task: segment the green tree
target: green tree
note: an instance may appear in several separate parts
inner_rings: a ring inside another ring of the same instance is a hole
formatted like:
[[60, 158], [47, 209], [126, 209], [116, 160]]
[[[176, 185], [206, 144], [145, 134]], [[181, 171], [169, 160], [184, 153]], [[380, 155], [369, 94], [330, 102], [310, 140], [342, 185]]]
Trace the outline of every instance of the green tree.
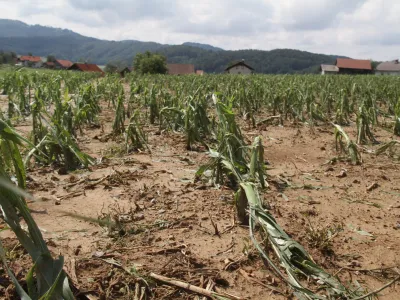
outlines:
[[15, 64], [16, 62], [17, 55], [13, 52], [8, 52], [0, 51], [0, 64]]
[[121, 61], [117, 60], [112, 60], [114, 61], [110, 61], [106, 64], [105, 69], [104, 71], [107, 73], [114, 73], [118, 72], [122, 70], [126, 67], [127, 67], [127, 64]]
[[137, 72], [141, 74], [166, 74], [167, 70], [166, 57], [162, 55], [153, 53], [147, 51], [143, 54], [144, 53], [139, 53], [135, 56], [134, 60], [133, 65], [135, 72]]
[[377, 66], [381, 63], [380, 61], [376, 61], [372, 60], [371, 63], [373, 70], [376, 70]]
[[115, 64], [111, 63], [107, 63], [104, 70], [107, 73], [116, 73], [118, 71], [118, 67]]

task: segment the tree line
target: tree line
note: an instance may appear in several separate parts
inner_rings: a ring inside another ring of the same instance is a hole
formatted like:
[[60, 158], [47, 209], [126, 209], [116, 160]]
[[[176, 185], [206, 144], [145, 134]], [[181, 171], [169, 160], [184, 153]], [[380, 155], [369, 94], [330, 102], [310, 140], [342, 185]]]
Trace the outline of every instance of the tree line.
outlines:
[[15, 64], [16, 62], [17, 57], [16, 53], [12, 52], [8, 52], [0, 51], [0, 64]]

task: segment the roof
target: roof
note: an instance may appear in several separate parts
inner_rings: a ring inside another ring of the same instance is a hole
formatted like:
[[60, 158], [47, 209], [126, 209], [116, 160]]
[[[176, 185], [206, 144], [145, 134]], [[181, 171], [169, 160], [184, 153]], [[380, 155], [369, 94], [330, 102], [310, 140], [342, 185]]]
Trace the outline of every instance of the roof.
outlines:
[[239, 62], [234, 64], [225, 69], [225, 71], [227, 71], [234, 67], [239, 66], [244, 66], [251, 70], [255, 70], [254, 69], [243, 61], [241, 61]]
[[74, 63], [70, 68], [67, 69], [72, 70], [79, 70], [83, 72], [98, 72], [103, 73], [103, 71], [95, 64], [78, 63]]
[[372, 68], [371, 61], [369, 60], [346, 59], [347, 58], [338, 58], [336, 61], [336, 65], [338, 68], [347, 69], [353, 69], [368, 70], [372, 70]]
[[195, 72], [195, 70], [194, 65], [190, 64], [167, 64], [168, 74], [173, 75], [177, 75], [194, 74]]
[[22, 56], [18, 59], [21, 61], [39, 62], [41, 62], [41, 60], [42, 62], [41, 57], [37, 56]]
[[67, 60], [63, 60], [57, 59], [56, 62], [60, 65], [65, 68], [68, 68], [72, 66], [74, 64], [71, 61]]
[[321, 64], [321, 70], [327, 72], [338, 72], [339, 70], [339, 68], [337, 66], [333, 65], [331, 65]]
[[400, 72], [400, 65], [399, 60], [396, 60], [392, 61], [384, 62], [378, 65], [376, 69], [378, 71], [395, 71]]
[[132, 68], [130, 67], [126, 67], [119, 69], [120, 74], [122, 72], [131, 72], [132, 70]]

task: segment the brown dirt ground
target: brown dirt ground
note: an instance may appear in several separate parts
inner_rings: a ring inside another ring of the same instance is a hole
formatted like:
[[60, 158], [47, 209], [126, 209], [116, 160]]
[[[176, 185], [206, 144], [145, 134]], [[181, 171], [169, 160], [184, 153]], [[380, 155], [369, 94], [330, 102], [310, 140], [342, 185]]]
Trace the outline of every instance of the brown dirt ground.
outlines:
[[[117, 150], [122, 143], [102, 139], [110, 131], [114, 113], [106, 108], [101, 115], [104, 132], [99, 128], [87, 128], [79, 141], [82, 149], [96, 158], [103, 158], [102, 163], [85, 170], [63, 175], [51, 167], [29, 170], [29, 190], [39, 201], [28, 204], [52, 252], [65, 256], [65, 266], [79, 299], [133, 299], [136, 283], [142, 288], [149, 284], [148, 299], [203, 299], [179, 289], [156, 283], [147, 276], [151, 272], [205, 287], [209, 278], [216, 282], [221, 291], [250, 299], [286, 299], [290, 296], [286, 287], [263, 263], [249, 241], [248, 228], [235, 224], [235, 211], [233, 203], [233, 191], [224, 187], [218, 189], [201, 183], [192, 183], [196, 169], [208, 159], [206, 153], [185, 150], [184, 136], [177, 133], [157, 133], [157, 127], [147, 127], [151, 152], [116, 155], [107, 159], [112, 149]], [[336, 156], [333, 129], [329, 126], [315, 127], [313, 131], [308, 126], [287, 124], [283, 127], [275, 125], [251, 130], [243, 123], [243, 133], [250, 140], [262, 134], [265, 148], [265, 159], [270, 163], [268, 170], [270, 189], [263, 194], [264, 201], [270, 205], [272, 213], [285, 231], [302, 244], [315, 260], [329, 272], [338, 275], [344, 283], [355, 280], [373, 290], [385, 284], [396, 275], [388, 271], [367, 272], [358, 270], [383, 268], [400, 265], [400, 185], [400, 165], [388, 157], [362, 153], [363, 164], [356, 167], [342, 161], [332, 165], [325, 163]], [[23, 279], [32, 263], [18, 244], [10, 231], [4, 231], [0, 235], [8, 252], [11, 267], [19, 279]], [[331, 246], [321, 250], [310, 241], [310, 227], [316, 232], [328, 227], [341, 229], [331, 240]], [[0, 298], [15, 299], [15, 292], [7, 276], [0, 270]], [[122, 223], [118, 229], [101, 227], [92, 220], [77, 219], [70, 214], [96, 219], [107, 216]], [[400, 299], [400, 287], [394, 285], [380, 293], [380, 299]], [[388, 132], [378, 129], [375, 133], [378, 140], [384, 142], [392, 138]], [[27, 134], [30, 128], [28, 120], [16, 128]], [[282, 291], [282, 296], [261, 285], [268, 284]], [[351, 137], [355, 138], [356, 130], [354, 126], [345, 129]], [[380, 185], [368, 193], [367, 187], [374, 183]], [[284, 179], [292, 184], [292, 188], [283, 188]], [[258, 282], [248, 280], [242, 274], [247, 274]], [[220, 235], [216, 235], [212, 222], [218, 229]], [[347, 176], [338, 178], [343, 169]]]

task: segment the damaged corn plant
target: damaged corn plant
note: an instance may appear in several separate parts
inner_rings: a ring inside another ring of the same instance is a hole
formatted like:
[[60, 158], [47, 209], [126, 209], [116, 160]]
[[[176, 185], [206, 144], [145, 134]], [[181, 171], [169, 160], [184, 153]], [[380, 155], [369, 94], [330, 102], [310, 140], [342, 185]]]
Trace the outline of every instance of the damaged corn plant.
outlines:
[[[250, 152], [240, 157], [240, 161], [233, 161], [237, 156], [233, 155], [230, 151], [234, 149], [229, 147], [229, 140], [222, 133], [217, 147], [220, 151], [209, 150], [210, 162], [198, 170], [196, 176], [202, 176], [206, 170], [211, 170], [215, 175], [216, 182], [223, 173], [237, 184], [233, 188], [237, 190], [235, 194], [235, 199], [238, 221], [243, 224], [248, 224], [250, 229], [250, 237], [261, 256], [270, 266], [293, 290], [298, 299], [323, 299], [327, 297], [332, 299], [349, 298], [352, 294], [337, 278], [331, 275], [313, 261], [311, 257], [301, 245], [287, 235], [274, 218], [269, 210], [265, 208], [259, 196], [258, 187], [266, 188], [264, 158], [264, 149], [261, 137], [256, 137], [251, 146], [246, 148], [239, 132], [235, 132], [235, 124], [225, 124], [221, 127], [231, 134], [236, 133], [234, 141], [239, 143], [243, 150]], [[234, 118], [229, 120], [225, 114], [230, 113], [223, 105], [224, 110], [218, 111], [218, 122], [234, 122]], [[275, 260], [267, 254], [267, 247], [271, 247], [280, 265], [276, 265]], [[315, 290], [305, 286], [305, 278], [309, 278], [315, 286]], [[218, 104], [218, 99], [214, 96], [214, 103]], [[261, 237], [261, 243], [257, 237], [257, 235]], [[258, 233], [255, 228], [259, 228]], [[242, 160], [244, 160], [245, 169]]]
[[[351, 299], [352, 293], [335, 277], [326, 272], [322, 267], [315, 263], [311, 257], [302, 246], [286, 234], [276, 221], [269, 210], [264, 205], [260, 198], [258, 190], [258, 186], [262, 187], [265, 181], [264, 173], [264, 160], [263, 156], [264, 150], [261, 137], [256, 137], [251, 148], [251, 159], [248, 173], [243, 174], [228, 157], [222, 155], [211, 150], [210, 155], [215, 158], [219, 158], [220, 163], [224, 169], [234, 176], [239, 185], [235, 194], [235, 200], [238, 219], [241, 223], [248, 224], [250, 229], [249, 233], [253, 243], [263, 259], [267, 262], [274, 272], [280, 277], [293, 289], [294, 293], [298, 299], [324, 299], [327, 297], [330, 299]], [[278, 266], [273, 258], [269, 256], [267, 248], [272, 248], [274, 255], [279, 262]], [[305, 286], [306, 278], [315, 285], [315, 290]], [[259, 228], [258, 234], [256, 228]], [[260, 238], [256, 238], [257, 234]]]
[[[0, 121], [0, 201], [1, 215], [8, 227], [13, 231], [22, 247], [25, 249], [32, 259], [33, 265], [27, 274], [25, 279], [27, 287], [27, 291], [22, 287], [8, 266], [5, 250], [0, 240], [0, 257], [3, 265], [15, 287], [20, 299], [28, 300], [45, 299], [64, 299], [73, 300], [74, 296], [69, 286], [68, 279], [66, 274], [63, 269], [64, 261], [62, 255], [55, 260], [52, 256], [43, 238], [40, 230], [33, 218], [25, 202], [24, 198], [34, 199], [23, 190], [25, 183], [25, 170], [23, 165], [19, 148], [24, 144], [31, 145], [28, 141], [16, 133], [14, 129], [2, 120]], [[14, 184], [12, 178], [16, 177], [18, 186]], [[26, 223], [27, 230], [23, 229], [23, 223]]]
[[352, 164], [357, 165], [361, 164], [361, 157], [356, 145], [350, 138], [347, 134], [342, 127], [336, 124], [333, 124], [335, 128], [335, 135], [336, 149], [339, 153], [343, 153], [349, 158], [352, 163]]
[[[196, 173], [196, 178], [209, 181], [218, 186], [228, 186], [234, 191], [237, 217], [240, 223], [248, 225], [251, 238], [264, 261], [288, 284], [299, 299], [350, 299], [359, 297], [317, 264], [301, 245], [292, 239], [276, 221], [263, 196], [263, 191], [268, 187], [263, 140], [258, 134], [267, 127], [269, 120], [279, 120], [279, 126], [301, 127], [307, 126], [313, 129], [324, 126], [331, 128], [334, 121], [336, 149], [339, 155], [355, 165], [361, 164], [360, 145], [376, 143], [375, 134], [387, 119], [391, 133], [400, 136], [400, 86], [397, 79], [392, 77], [287, 75], [226, 76], [222, 75], [192, 76], [141, 76], [134, 74], [123, 79], [116, 75], [100, 78], [87, 74], [54, 72], [43, 74], [23, 69], [0, 76], [0, 93], [5, 95], [4, 116], [0, 125], [2, 136], [0, 147], [2, 186], [1, 205], [5, 207], [4, 216], [21, 240], [24, 247], [28, 247], [35, 264], [27, 278], [28, 286], [27, 297], [19, 284], [15, 283], [24, 299], [69, 298], [59, 292], [53, 297], [52, 292], [66, 286], [65, 274], [61, 272], [62, 259], [52, 260], [39, 232], [22, 205], [27, 195], [14, 187], [25, 188], [26, 175], [24, 165], [33, 167], [52, 166], [69, 171], [90, 166], [95, 160], [79, 147], [89, 141], [85, 133], [88, 128], [101, 128], [101, 135], [111, 136], [121, 143], [122, 152], [129, 154], [150, 150], [148, 137], [155, 128], [155, 135], [172, 135], [182, 141], [188, 151], [208, 151], [209, 159]], [[374, 151], [376, 155], [386, 154], [397, 160], [399, 156], [399, 142], [393, 139]], [[26, 140], [16, 136], [11, 125], [23, 121], [29, 123], [32, 119], [32, 132]], [[104, 115], [99, 117], [102, 108], [110, 113], [111, 127], [103, 126]], [[19, 220], [13, 218], [19, 214], [28, 225], [28, 233], [19, 228]], [[357, 125], [357, 134], [353, 141], [348, 134], [347, 126]], [[52, 266], [51, 275], [32, 275], [44, 271], [44, 264]], [[29, 145], [26, 156], [18, 152], [22, 144]], [[248, 138], [256, 136], [252, 142]]]
[[28, 164], [33, 156], [36, 162], [44, 164], [55, 164], [63, 167], [67, 170], [74, 170], [82, 166], [86, 167], [94, 162], [93, 158], [80, 150], [75, 137], [75, 129], [81, 125], [74, 123], [78, 118], [81, 122], [92, 119], [92, 115], [86, 113], [86, 117], [76, 118], [73, 113], [74, 109], [73, 102], [66, 90], [62, 98], [60, 93], [53, 94], [54, 107], [51, 115], [45, 108], [46, 104], [46, 100], [49, 96], [39, 87], [36, 92], [34, 102], [32, 103], [33, 119], [33, 129], [32, 134], [33, 138], [33, 142], [36, 147], [30, 152], [26, 158]]
[[126, 152], [129, 153], [135, 150], [143, 150], [147, 149], [150, 153], [150, 149], [148, 146], [147, 134], [143, 131], [139, 111], [135, 111], [130, 119], [129, 123], [124, 134], [125, 136], [125, 140]]
[[249, 168], [247, 162], [249, 159], [249, 149], [245, 143], [240, 129], [235, 120], [235, 115], [232, 109], [232, 99], [226, 99], [227, 103], [223, 103], [215, 93], [213, 99], [218, 120], [213, 119], [214, 125], [212, 126], [214, 130], [213, 134], [217, 141], [215, 151], [209, 146], [209, 153], [210, 159], [208, 163], [204, 165], [197, 171], [196, 176], [198, 179], [202, 177], [206, 171], [212, 171], [212, 179], [215, 184], [224, 184], [228, 179], [232, 187], [237, 186], [237, 174], [246, 174]]

